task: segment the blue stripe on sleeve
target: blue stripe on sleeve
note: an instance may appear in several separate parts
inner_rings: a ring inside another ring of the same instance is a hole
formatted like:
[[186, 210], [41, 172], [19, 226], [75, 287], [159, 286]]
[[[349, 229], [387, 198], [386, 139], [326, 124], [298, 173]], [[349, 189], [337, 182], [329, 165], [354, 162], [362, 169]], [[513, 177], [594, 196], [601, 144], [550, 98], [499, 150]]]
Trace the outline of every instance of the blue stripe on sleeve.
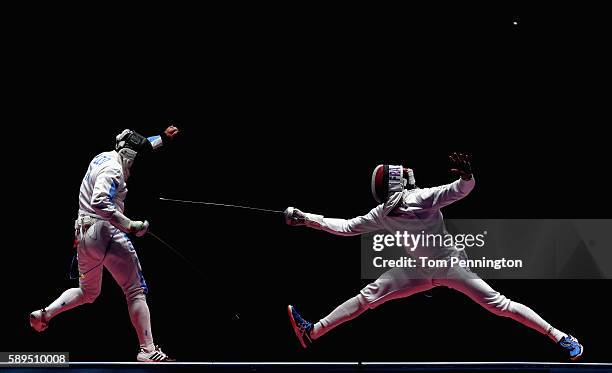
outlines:
[[151, 145], [154, 150], [163, 145], [163, 143], [162, 139], [160, 135], [156, 135], [158, 136], [152, 136], [147, 138]]
[[117, 183], [114, 179], [110, 189], [109, 192], [109, 198], [111, 202], [111, 204], [113, 200], [116, 195], [117, 191]]

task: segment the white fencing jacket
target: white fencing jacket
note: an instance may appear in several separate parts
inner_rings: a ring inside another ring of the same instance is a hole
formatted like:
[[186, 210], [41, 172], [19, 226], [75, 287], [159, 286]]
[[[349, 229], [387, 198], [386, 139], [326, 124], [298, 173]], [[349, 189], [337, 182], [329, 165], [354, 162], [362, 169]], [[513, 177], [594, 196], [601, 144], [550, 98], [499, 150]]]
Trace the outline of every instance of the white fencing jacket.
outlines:
[[[447, 234], [441, 209], [446, 206], [467, 196], [475, 186], [474, 178], [467, 180], [459, 179], [450, 184], [429, 188], [420, 188], [394, 193], [386, 203], [378, 205], [365, 215], [349, 219], [326, 218], [321, 215], [311, 214], [306, 214], [307, 224], [311, 227], [319, 229], [338, 235], [349, 236], [384, 230], [394, 234], [398, 231], [406, 231], [410, 233], [439, 234]], [[457, 250], [451, 247], [427, 247], [418, 249], [414, 252], [420, 256], [428, 256], [433, 259], [456, 254]]]
[[89, 215], [100, 219], [109, 220], [115, 211], [123, 213], [124, 209], [124, 200], [128, 190], [122, 166], [117, 151], [111, 151], [102, 153], [96, 156], [89, 165], [88, 170], [82, 181], [79, 194], [79, 215]]
[[[79, 216], [85, 215], [105, 220], [110, 220], [113, 214], [117, 211], [122, 214], [124, 210], [124, 201], [128, 190], [127, 187], [125, 173], [121, 163], [120, 156], [115, 150], [98, 154], [90, 163], [87, 172], [82, 181], [79, 194]], [[160, 136], [153, 136], [148, 139], [154, 149], [161, 147], [163, 143]]]

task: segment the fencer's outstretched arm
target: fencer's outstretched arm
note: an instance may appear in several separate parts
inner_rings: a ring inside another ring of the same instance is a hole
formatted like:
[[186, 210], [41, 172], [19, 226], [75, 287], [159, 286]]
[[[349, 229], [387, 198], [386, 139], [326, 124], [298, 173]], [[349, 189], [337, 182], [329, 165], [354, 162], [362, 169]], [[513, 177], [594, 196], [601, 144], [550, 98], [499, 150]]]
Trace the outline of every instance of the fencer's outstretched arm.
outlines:
[[[349, 219], [326, 218], [317, 214], [305, 213], [295, 208], [290, 207], [284, 212], [287, 225], [304, 225], [311, 228], [323, 230], [336, 235], [347, 236], [357, 235], [371, 232], [379, 230], [383, 228], [379, 222], [381, 217], [384, 213], [384, 206], [382, 203], [365, 215]], [[415, 205], [424, 210], [433, 209], [439, 209], [463, 198], [469, 194], [474, 187], [475, 183], [473, 176], [468, 180], [461, 178], [452, 183], [445, 185], [431, 188], [417, 189], [412, 193], [416, 198]]]
[[[411, 192], [409, 197], [403, 193], [397, 193], [388, 197], [390, 201], [408, 198], [403, 202], [412, 208], [425, 210], [430, 209], [439, 209], [468, 195], [474, 187], [474, 183], [469, 155], [454, 153], [449, 157], [453, 165], [452, 172], [460, 176], [460, 179], [452, 183], [434, 188], [416, 189]], [[365, 215], [350, 219], [340, 219], [326, 218], [321, 215], [306, 213], [292, 207], [287, 208], [284, 212], [286, 223], [293, 226], [302, 225], [326, 231], [337, 235], [348, 236], [361, 234], [376, 231], [383, 228], [381, 221], [389, 211], [385, 212], [385, 204], [381, 204]], [[393, 209], [396, 204], [391, 203], [388, 208]]]
[[350, 236], [362, 234], [374, 231], [381, 229], [377, 217], [382, 209], [382, 204], [369, 212], [368, 214], [350, 219], [325, 218], [324, 216], [316, 214], [306, 213], [291, 207], [285, 210], [285, 215], [287, 224], [292, 225], [304, 225], [316, 229], [323, 230], [336, 235], [346, 236]]

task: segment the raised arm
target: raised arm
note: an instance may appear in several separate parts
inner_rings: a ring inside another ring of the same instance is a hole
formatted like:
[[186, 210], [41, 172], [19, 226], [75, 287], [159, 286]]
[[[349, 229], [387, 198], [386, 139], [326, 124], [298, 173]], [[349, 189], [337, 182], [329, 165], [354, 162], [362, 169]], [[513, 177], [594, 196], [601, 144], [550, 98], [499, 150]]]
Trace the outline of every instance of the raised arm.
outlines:
[[459, 176], [459, 179], [452, 183], [436, 187], [420, 189], [418, 190], [421, 207], [426, 208], [441, 208], [461, 199], [468, 195], [474, 187], [475, 183], [471, 168], [470, 157], [466, 155], [458, 153], [453, 153], [448, 157], [452, 163], [451, 172]]
[[308, 227], [329, 232], [336, 235], [345, 236], [350, 236], [362, 234], [374, 231], [381, 229], [378, 223], [378, 217], [380, 213], [380, 209], [382, 205], [371, 210], [368, 214], [350, 219], [346, 219], [326, 218], [321, 215], [306, 213], [292, 207], [287, 208], [284, 213], [287, 224], [293, 226], [304, 225]]
[[150, 143], [153, 150], [155, 150], [159, 148], [172, 139], [179, 133], [179, 129], [173, 125], [168, 126], [161, 135], [147, 137], [147, 139]]
[[435, 208], [439, 209], [463, 198], [469, 194], [474, 187], [475, 183], [474, 179], [466, 180], [460, 178], [452, 183], [436, 187], [419, 189], [417, 192], [419, 197], [419, 203], [422, 208], [426, 209]]

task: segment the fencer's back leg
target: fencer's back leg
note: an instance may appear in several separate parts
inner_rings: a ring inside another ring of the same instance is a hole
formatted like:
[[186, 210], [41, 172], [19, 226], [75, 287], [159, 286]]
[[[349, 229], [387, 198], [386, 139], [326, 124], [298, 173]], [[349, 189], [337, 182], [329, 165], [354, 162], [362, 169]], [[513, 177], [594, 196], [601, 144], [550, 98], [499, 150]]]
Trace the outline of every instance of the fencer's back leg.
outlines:
[[402, 298], [433, 288], [431, 280], [424, 278], [412, 278], [409, 273], [400, 268], [395, 268], [383, 274], [380, 278], [364, 287], [359, 294], [346, 301], [335, 309], [328, 315], [315, 324], [312, 336], [315, 339], [330, 331], [341, 324], [357, 317], [367, 310], [372, 309], [390, 300]]

